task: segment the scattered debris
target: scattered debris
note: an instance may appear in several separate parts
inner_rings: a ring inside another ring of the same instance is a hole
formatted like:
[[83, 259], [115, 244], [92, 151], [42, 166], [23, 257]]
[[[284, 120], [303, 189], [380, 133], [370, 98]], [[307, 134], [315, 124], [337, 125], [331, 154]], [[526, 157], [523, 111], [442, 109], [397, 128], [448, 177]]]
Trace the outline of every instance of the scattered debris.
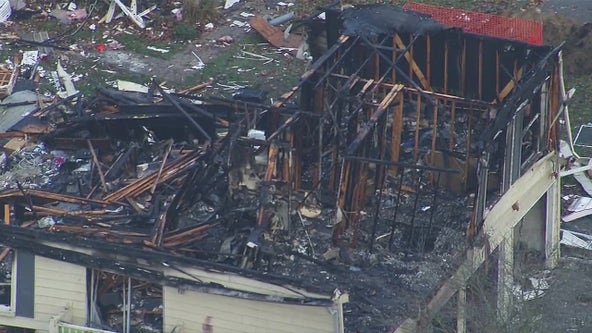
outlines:
[[229, 9], [230, 8], [236, 4], [240, 2], [240, 0], [225, 0], [225, 3], [223, 8], [225, 9]]
[[64, 69], [61, 64], [61, 61], [58, 60], [57, 65], [57, 74], [65, 90], [66, 91], [61, 91], [57, 93], [63, 98], [66, 98], [74, 96], [78, 94], [78, 91], [74, 86], [71, 75], [67, 73]]
[[550, 287], [548, 280], [549, 271], [543, 271], [541, 277], [529, 277], [526, 281], [528, 284], [528, 286], [524, 288], [518, 284], [515, 284], [513, 289], [514, 295], [517, 299], [524, 301], [530, 301], [542, 297], [545, 293]]
[[10, 2], [9, 0], [0, 0], [0, 23], [2, 23], [6, 22], [11, 15], [12, 13]]
[[568, 230], [564, 229], [561, 229], [561, 233], [562, 235], [560, 243], [567, 246], [588, 250], [592, 250], [592, 236], [586, 234]]
[[157, 48], [153, 46], [147, 46], [146, 49], [153, 51], [158, 52], [163, 54], [168, 53], [171, 51], [166, 49]]
[[281, 48], [287, 48], [297, 50], [303, 41], [304, 39], [302, 36], [294, 34], [289, 34], [286, 38], [283, 30], [273, 26], [263, 17], [258, 14], [250, 19], [249, 23], [253, 29], [257, 31], [271, 44], [276, 47]]
[[578, 130], [578, 131], [574, 140], [574, 145], [584, 147], [592, 147], [592, 125], [581, 125]]
[[576, 197], [567, 209], [569, 213], [562, 216], [562, 222], [571, 222], [577, 219], [587, 216], [592, 215], [592, 198], [588, 197]]
[[0, 98], [3, 98], [11, 94], [17, 79], [18, 71], [18, 67], [14, 66], [11, 68], [6, 65], [0, 65]]
[[276, 26], [281, 25], [291, 20], [295, 17], [295, 13], [293, 12], [291, 12], [268, 20], [269, 24], [272, 26]]
[[227, 44], [226, 45], [234, 42], [234, 39], [230, 36], [226, 35], [217, 39], [217, 43], [223, 44]]

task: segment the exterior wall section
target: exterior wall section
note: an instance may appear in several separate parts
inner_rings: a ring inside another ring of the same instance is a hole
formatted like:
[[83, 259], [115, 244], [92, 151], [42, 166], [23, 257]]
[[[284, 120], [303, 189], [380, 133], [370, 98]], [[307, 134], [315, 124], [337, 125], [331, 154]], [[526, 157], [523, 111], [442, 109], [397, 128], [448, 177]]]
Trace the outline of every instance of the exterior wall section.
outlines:
[[250, 333], [300, 333], [304, 332], [313, 333], [328, 333], [339, 332], [339, 312], [337, 308], [321, 306], [312, 306], [280, 303], [246, 299], [210, 294], [188, 290], [179, 291], [177, 288], [163, 287], [164, 316], [164, 331], [179, 333], [202, 333], [206, 332], [227, 333], [237, 332]]

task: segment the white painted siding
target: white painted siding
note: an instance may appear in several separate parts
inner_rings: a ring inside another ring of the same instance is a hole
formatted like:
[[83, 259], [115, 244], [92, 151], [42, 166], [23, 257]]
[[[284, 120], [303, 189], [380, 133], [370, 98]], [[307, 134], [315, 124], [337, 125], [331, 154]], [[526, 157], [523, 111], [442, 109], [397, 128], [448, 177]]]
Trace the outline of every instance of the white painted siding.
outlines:
[[85, 325], [87, 320], [87, 309], [86, 268], [68, 263], [50, 259], [39, 256], [35, 256], [35, 298], [34, 313], [35, 319], [49, 322], [50, 318], [59, 314], [63, 311], [66, 306], [70, 307], [71, 320], [73, 324], [81, 325]]
[[257, 301], [210, 294], [187, 290], [180, 293], [176, 288], [164, 287], [163, 292], [164, 316], [164, 331], [179, 333], [203, 333], [202, 327], [208, 317], [211, 317], [211, 324], [215, 333], [232, 333], [236, 332], [249, 333], [304, 333], [331, 333], [336, 332], [338, 317], [337, 311], [327, 307], [315, 306], [294, 305], [272, 302]]

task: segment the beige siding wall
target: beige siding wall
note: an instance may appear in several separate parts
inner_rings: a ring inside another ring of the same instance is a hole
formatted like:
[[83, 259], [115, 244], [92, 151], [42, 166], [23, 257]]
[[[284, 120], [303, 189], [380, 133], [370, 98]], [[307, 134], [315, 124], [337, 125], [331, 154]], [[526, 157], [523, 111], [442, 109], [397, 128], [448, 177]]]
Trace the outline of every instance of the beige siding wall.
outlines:
[[[87, 318], [87, 311], [86, 268], [60, 261], [45, 258], [40, 256], [36, 256], [35, 263], [35, 294], [34, 315], [36, 320], [49, 321], [50, 318], [62, 312], [65, 306], [69, 306], [71, 317], [71, 323], [79, 325], [85, 325]], [[69, 320], [70, 318], [64, 318], [64, 320]]]
[[209, 316], [214, 333], [242, 332], [247, 333], [285, 333], [289, 332], [300, 333], [335, 332], [337, 325], [338, 314], [330, 308], [315, 306], [291, 305], [272, 302], [256, 301], [224, 296], [214, 295], [187, 290], [180, 293], [176, 288], [164, 287], [163, 291], [164, 313], [164, 333], [171, 333], [175, 328], [175, 333], [202, 333], [204, 324]]

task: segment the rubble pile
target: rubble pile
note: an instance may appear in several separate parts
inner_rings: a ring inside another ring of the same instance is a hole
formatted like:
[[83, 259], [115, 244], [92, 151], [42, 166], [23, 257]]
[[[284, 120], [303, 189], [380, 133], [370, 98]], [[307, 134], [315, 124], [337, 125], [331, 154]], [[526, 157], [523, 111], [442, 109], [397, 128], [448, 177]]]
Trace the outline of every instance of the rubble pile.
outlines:
[[[383, 331], [413, 315], [461, 262], [467, 239], [475, 240], [487, 206], [499, 199], [499, 172], [505, 168], [505, 145], [495, 141], [518, 105], [528, 105], [520, 119], [527, 125], [520, 139], [533, 137], [538, 127], [532, 88], [518, 85], [538, 81], [555, 50], [516, 43], [500, 61], [515, 66], [511, 74], [483, 68], [495, 52], [483, 52], [485, 41], [395, 7], [377, 12], [372, 6], [327, 12], [330, 22], [345, 19], [346, 35], [337, 24], [327, 24], [326, 50], [288, 93], [268, 106], [266, 90], [233, 85], [233, 99], [195, 94], [212, 83], [212, 79], [183, 90], [172, 89], [156, 79], [147, 85], [118, 79], [112, 86], [97, 86], [94, 94], [86, 96], [74, 86], [79, 76], [58, 59], [55, 72], [43, 69], [44, 50], [25, 52], [0, 71], [0, 81], [5, 87], [0, 108], [0, 207], [4, 223], [55, 237], [133, 251], [219, 264], [245, 276], [292, 279], [295, 284], [330, 294], [338, 288], [351, 294], [344, 320], [349, 331]], [[129, 325], [140, 331], [163, 331], [163, 290], [158, 285], [102, 271], [92, 273], [92, 323], [102, 322], [101, 329], [119, 330]], [[303, 37], [274, 25], [291, 19], [293, 14], [271, 20], [260, 15], [242, 15], [251, 22], [233, 22], [237, 27], [251, 27], [288, 57], [309, 58]], [[116, 7], [139, 30], [156, 5], [140, 13], [113, 1], [104, 21], [111, 21]], [[51, 8], [51, 15], [66, 21], [87, 20], [93, 8]], [[532, 148], [526, 139], [523, 165], [528, 166], [542, 155], [544, 144]], [[374, 15], [405, 17], [413, 24], [375, 24]], [[414, 37], [414, 27], [435, 34], [451, 34], [443, 40]], [[266, 64], [274, 59], [242, 50], [239, 56]], [[117, 42], [96, 44], [97, 53], [121, 47]], [[232, 36], [217, 37], [215, 44], [223, 48], [235, 42]], [[39, 81], [52, 86], [56, 93], [39, 93]], [[470, 47], [466, 51], [455, 45], [460, 35]], [[435, 60], [440, 48], [446, 55], [440, 66]], [[508, 51], [501, 43], [494, 43], [496, 53]], [[397, 64], [407, 51], [412, 48], [405, 65]], [[198, 71], [206, 65], [195, 52]], [[514, 99], [516, 87], [528, 92]], [[165, 49], [148, 46], [152, 52], [168, 53]], [[47, 38], [39, 46], [56, 47]], [[527, 60], [521, 52], [540, 55]], [[297, 91], [302, 99], [298, 107], [294, 101]], [[525, 72], [536, 65], [544, 70]], [[224, 8], [236, 5], [237, 1], [228, 1]], [[478, 77], [479, 85], [467, 83]]]
[[[121, 91], [113, 88], [99, 88], [96, 96], [88, 99], [75, 95], [69, 99], [61, 99], [24, 117], [7, 130], [4, 141], [21, 140], [18, 148], [6, 156], [1, 178], [0, 200], [4, 208], [5, 223], [83, 238], [93, 238], [140, 248], [145, 248], [298, 278], [305, 284], [328, 290], [350, 286], [355, 301], [346, 322], [353, 327], [389, 327], [391, 320], [376, 321], [375, 313], [395, 313], [396, 299], [403, 294], [419, 294], [427, 296], [453, 266], [455, 253], [461, 250], [463, 225], [456, 215], [470, 197], [460, 197], [443, 204], [444, 194], [431, 191], [416, 202], [413, 188], [399, 194], [390, 189], [383, 199], [379, 227], [374, 233], [379, 236], [374, 251], [361, 244], [359, 250], [331, 245], [334, 206], [309, 193], [291, 192], [280, 183], [273, 185], [272, 201], [262, 189], [268, 151], [261, 133], [245, 127], [247, 101], [208, 99], [168, 92], [154, 84], [147, 93]], [[408, 220], [416, 214], [419, 225], [433, 219], [434, 235], [430, 245], [408, 243], [405, 228], [390, 229], [395, 201], [401, 201], [398, 220]], [[275, 209], [267, 229], [257, 223], [259, 208], [264, 204]], [[111, 327], [116, 327], [121, 312], [106, 311]], [[438, 233], [443, 228], [457, 236], [438, 240]], [[369, 244], [372, 230], [362, 230], [363, 244]], [[357, 311], [365, 304], [373, 308], [369, 313]], [[430, 187], [425, 177], [421, 186], [425, 191]], [[252, 243], [258, 244], [257, 253], [250, 253]], [[133, 289], [139, 302], [143, 297], [139, 290]], [[102, 292], [115, 292], [112, 287]], [[390, 238], [392, 251], [386, 242]], [[374, 214], [370, 208], [368, 218]], [[361, 295], [370, 292], [371, 297]]]

